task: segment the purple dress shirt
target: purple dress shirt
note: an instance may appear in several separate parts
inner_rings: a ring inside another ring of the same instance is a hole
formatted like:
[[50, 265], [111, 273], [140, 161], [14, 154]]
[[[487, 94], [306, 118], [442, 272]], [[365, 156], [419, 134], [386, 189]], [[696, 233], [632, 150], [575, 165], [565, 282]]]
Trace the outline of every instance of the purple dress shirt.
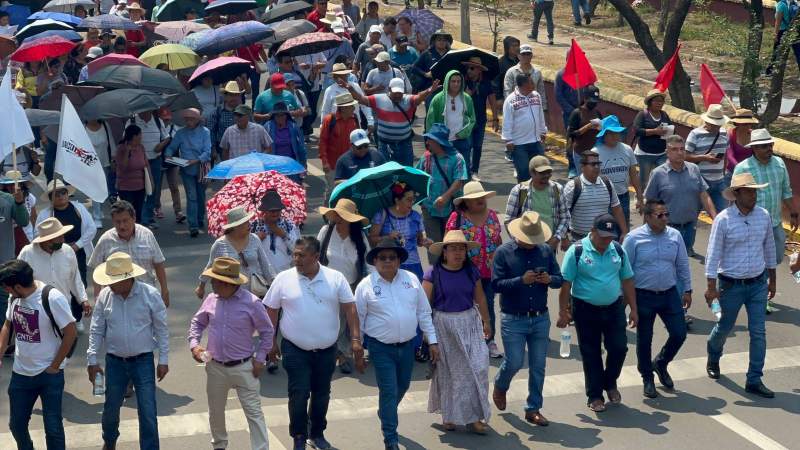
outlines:
[[231, 298], [222, 299], [214, 293], [207, 295], [202, 305], [191, 321], [188, 338], [190, 349], [199, 346], [203, 332], [208, 327], [208, 343], [207, 350], [215, 361], [224, 362], [243, 359], [253, 356], [254, 351], [252, 337], [255, 330], [259, 332], [259, 343], [255, 353], [255, 361], [264, 363], [273, 344], [274, 328], [264, 308], [258, 298], [245, 289], [240, 287]]

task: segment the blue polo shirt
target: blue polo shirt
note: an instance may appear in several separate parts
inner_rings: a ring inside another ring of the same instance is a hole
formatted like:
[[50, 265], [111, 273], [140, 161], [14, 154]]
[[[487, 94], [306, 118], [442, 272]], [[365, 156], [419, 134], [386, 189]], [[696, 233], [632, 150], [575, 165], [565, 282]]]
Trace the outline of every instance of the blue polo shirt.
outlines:
[[565, 253], [562, 262], [562, 278], [571, 283], [571, 295], [588, 303], [599, 306], [606, 306], [615, 302], [622, 294], [621, 281], [633, 277], [633, 271], [630, 265], [629, 259], [622, 249], [622, 255], [618, 254], [614, 243], [610, 244], [604, 253], [600, 254], [591, 243], [590, 235], [580, 240], [583, 248], [579, 264], [575, 260], [575, 247], [574, 243]]

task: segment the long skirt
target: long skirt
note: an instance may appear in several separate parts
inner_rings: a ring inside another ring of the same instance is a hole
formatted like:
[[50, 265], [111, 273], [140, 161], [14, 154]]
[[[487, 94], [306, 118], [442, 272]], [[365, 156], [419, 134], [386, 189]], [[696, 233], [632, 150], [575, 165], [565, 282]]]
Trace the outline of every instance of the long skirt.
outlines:
[[452, 423], [456, 425], [464, 425], [480, 421], [488, 421], [491, 409], [488, 397], [489, 377], [489, 351], [484, 339], [481, 319], [476, 307], [460, 312], [445, 312], [435, 311], [433, 317], [441, 357], [434, 368], [429, 394], [428, 413], [441, 413], [444, 423]]

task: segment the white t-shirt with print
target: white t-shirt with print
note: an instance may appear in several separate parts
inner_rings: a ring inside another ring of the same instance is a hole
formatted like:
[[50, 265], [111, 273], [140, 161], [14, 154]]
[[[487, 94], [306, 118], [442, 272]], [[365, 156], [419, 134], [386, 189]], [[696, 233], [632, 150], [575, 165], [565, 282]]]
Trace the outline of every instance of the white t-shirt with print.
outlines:
[[637, 161], [631, 147], [624, 143], [620, 142], [611, 148], [603, 144], [598, 144], [592, 149], [599, 154], [599, 158], [601, 165], [601, 174], [609, 178], [615, 189], [616, 195], [622, 195], [628, 192], [629, 178], [630, 168], [637, 165]]
[[[9, 305], [6, 312], [6, 319], [12, 322], [15, 330], [15, 353], [13, 371], [18, 374], [26, 376], [36, 376], [45, 370], [52, 362], [57, 353], [62, 341], [56, 334], [42, 305], [42, 299], [43, 283], [36, 281], [37, 288], [35, 292], [23, 299], [9, 300]], [[75, 320], [70, 310], [69, 302], [65, 296], [56, 289], [51, 289], [49, 296], [50, 308], [58, 328], [62, 329]], [[60, 369], [64, 368], [66, 359], [60, 364]]]

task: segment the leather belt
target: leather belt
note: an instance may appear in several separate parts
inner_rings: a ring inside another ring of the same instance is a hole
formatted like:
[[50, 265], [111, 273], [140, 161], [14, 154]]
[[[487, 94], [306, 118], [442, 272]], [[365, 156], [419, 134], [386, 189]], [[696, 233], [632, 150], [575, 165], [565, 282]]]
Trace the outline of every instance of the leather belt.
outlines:
[[741, 279], [739, 278], [733, 278], [722, 274], [718, 274], [718, 278], [723, 281], [736, 285], [749, 285], [760, 281], [763, 279], [764, 271], [762, 273], [754, 277]]
[[153, 353], [151, 352], [147, 352], [136, 355], [127, 357], [121, 357], [110, 353], [106, 354], [111, 358], [126, 362], [130, 362], [135, 360], [141, 357], [148, 356], [152, 358]]
[[247, 357], [242, 359], [223, 362], [218, 360], [212, 360], [215, 362], [226, 367], [234, 367], [242, 364], [250, 360], [251, 358], [252, 357]]
[[536, 317], [544, 315], [548, 313], [548, 308], [544, 308], [543, 310], [533, 310], [525, 312], [520, 313], [516, 313], [501, 311], [503, 313], [515, 316], [522, 317], [530, 318], [531, 317]]
[[657, 291], [655, 290], [651, 290], [638, 288], [634, 289], [638, 292], [641, 292], [649, 295], [660, 296], [670, 294], [673, 290], [677, 290], [675, 286], [672, 287], [666, 290]]

